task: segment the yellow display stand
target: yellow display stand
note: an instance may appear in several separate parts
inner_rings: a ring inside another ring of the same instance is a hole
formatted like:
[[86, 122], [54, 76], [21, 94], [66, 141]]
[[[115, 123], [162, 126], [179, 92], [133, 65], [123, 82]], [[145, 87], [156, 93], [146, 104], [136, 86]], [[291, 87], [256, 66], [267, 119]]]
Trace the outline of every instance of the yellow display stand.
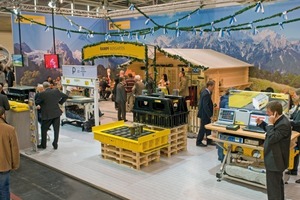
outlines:
[[15, 112], [19, 112], [28, 111], [29, 109], [29, 105], [25, 103], [22, 103], [14, 101], [9, 101], [10, 109]]

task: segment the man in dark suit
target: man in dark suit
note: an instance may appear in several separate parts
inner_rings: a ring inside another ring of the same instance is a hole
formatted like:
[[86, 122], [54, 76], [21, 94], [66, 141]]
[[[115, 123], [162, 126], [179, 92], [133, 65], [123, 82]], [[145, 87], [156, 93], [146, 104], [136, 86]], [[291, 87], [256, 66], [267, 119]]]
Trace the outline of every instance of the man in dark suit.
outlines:
[[266, 170], [267, 192], [269, 200], [284, 200], [284, 190], [283, 171], [288, 168], [289, 162], [289, 156], [291, 133], [291, 125], [289, 121], [282, 113], [283, 108], [280, 102], [276, 101], [272, 101], [267, 104], [266, 108], [266, 112], [269, 117], [269, 123], [267, 123], [258, 118], [256, 121], [259, 127], [263, 128], [266, 132], [266, 136], [264, 144], [264, 162]]
[[127, 97], [125, 89], [126, 82], [124, 77], [120, 77], [119, 80], [119, 82], [116, 88], [116, 101], [118, 104], [118, 116], [117, 116], [119, 121], [122, 120], [127, 121], [126, 118], [126, 103]]
[[212, 140], [207, 139], [207, 144], [203, 144], [202, 141], [205, 135], [207, 136], [211, 135], [211, 131], [206, 129], [205, 126], [207, 124], [211, 123], [211, 122], [213, 115], [213, 103], [211, 99], [211, 96], [213, 89], [214, 91], [215, 83], [213, 80], [209, 80], [206, 84], [206, 88], [201, 91], [199, 104], [198, 107], [198, 113], [197, 117], [201, 119], [201, 123], [197, 138], [196, 145], [202, 147], [204, 147], [208, 145], [213, 145]]
[[53, 126], [54, 134], [54, 140], [52, 144], [54, 149], [58, 149], [58, 142], [60, 123], [60, 117], [62, 113], [62, 111], [59, 106], [59, 104], [61, 105], [67, 100], [68, 96], [57, 89], [51, 89], [50, 87], [50, 83], [48, 82], [44, 82], [43, 85], [45, 91], [41, 92], [36, 100], [37, 108], [42, 110], [41, 111], [41, 117], [42, 121], [41, 126], [41, 144], [37, 146], [40, 148], [45, 149], [47, 145], [46, 146], [47, 132], [48, 130], [51, 125]]
[[13, 86], [13, 82], [15, 81], [14, 73], [12, 71], [10, 67], [5, 68], [7, 69], [6, 78], [6, 82], [7, 80], [8, 87], [12, 87]]
[[[0, 106], [1, 106], [6, 110], [10, 110], [10, 107], [8, 99], [6, 95], [0, 93]], [[2, 87], [0, 84], [0, 88], [2, 88]]]

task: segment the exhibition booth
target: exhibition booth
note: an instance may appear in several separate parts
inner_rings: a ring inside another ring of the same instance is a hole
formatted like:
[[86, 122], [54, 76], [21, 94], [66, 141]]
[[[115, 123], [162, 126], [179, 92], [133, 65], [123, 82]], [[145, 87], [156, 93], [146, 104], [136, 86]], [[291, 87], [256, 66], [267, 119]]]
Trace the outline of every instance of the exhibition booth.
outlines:
[[[210, 13], [204, 10], [204, 14], [198, 19], [193, 16], [194, 12], [177, 13], [172, 16], [164, 15], [136, 17], [137, 23], [129, 23], [135, 20], [134, 16], [128, 20], [116, 18], [110, 21], [106, 19], [56, 16], [57, 27], [49, 25], [49, 19], [54, 20], [54, 16], [28, 13], [16, 15], [20, 21], [14, 23], [15, 36], [14, 53], [11, 57], [14, 63], [17, 87], [8, 87], [7, 96], [10, 100], [10, 109], [7, 113], [7, 121], [16, 128], [20, 145], [21, 154], [92, 186], [127, 199], [147, 200], [160, 199], [224, 199], [239, 200], [266, 199], [266, 171], [264, 165], [264, 148], [265, 132], [256, 132], [246, 128], [260, 115], [267, 121], [266, 106], [270, 101], [275, 100], [281, 102], [285, 114], [288, 115], [291, 97], [287, 94], [278, 92], [271, 93], [265, 92], [243, 91], [246, 87], [251, 87], [250, 70], [257, 66], [256, 60], [264, 61], [257, 46], [267, 46], [271, 46], [275, 33], [264, 32], [258, 36], [245, 32], [250, 30], [255, 32], [256, 28], [245, 25], [223, 27], [218, 23], [232, 18], [255, 7], [255, 4], [237, 11], [232, 8], [221, 10], [226, 17], [207, 17]], [[61, 88], [64, 93], [69, 93], [73, 87], [82, 89], [83, 93], [72, 95], [61, 108], [64, 112], [61, 118], [59, 145], [57, 150], [52, 149], [53, 130], [48, 131], [48, 147], [42, 151], [38, 149], [40, 125], [38, 123], [34, 95], [36, 83], [43, 83], [48, 76], [54, 78], [61, 76]], [[122, 69], [140, 76], [147, 83], [151, 72], [155, 82], [154, 93], [136, 96], [132, 112], [127, 113], [127, 122], [117, 120], [117, 113], [113, 102], [98, 99], [99, 77], [107, 76], [106, 68], [114, 68], [115, 76]], [[227, 122], [226, 126], [221, 127], [214, 123], [205, 126], [213, 133], [207, 138], [215, 141], [225, 157], [223, 161], [219, 161], [216, 147], [208, 145], [204, 148], [197, 147], [195, 138], [187, 138], [190, 132], [197, 133], [199, 129], [198, 106], [200, 92], [208, 80], [214, 80], [216, 84], [211, 97], [215, 106], [213, 115], [216, 121], [222, 120]], [[169, 91], [178, 90], [180, 79], [178, 75], [183, 70], [188, 80], [189, 92], [188, 100], [175, 94], [163, 95], [156, 86], [162, 75], [167, 74], [170, 82]], [[293, 169], [295, 156], [299, 155], [299, 149], [295, 148], [300, 133], [293, 131], [290, 141], [289, 169]], [[297, 178], [284, 175], [284, 180], [292, 184], [285, 185], [285, 194], [288, 199], [292, 199], [299, 194], [294, 183]], [[220, 97], [228, 92], [229, 97], [228, 108], [219, 110]], [[52, 36], [54, 45], [49, 47], [48, 34], [49, 26], [54, 33], [60, 31], [57, 42]], [[192, 15], [195, 19], [187, 22], [187, 26], [180, 29], [179, 21]], [[274, 66], [270, 63], [278, 63], [271, 53], [270, 62], [264, 64], [268, 69]], [[288, 67], [283, 69], [274, 68], [278, 77], [288, 71]], [[23, 41], [16, 33], [21, 27], [25, 27]], [[40, 43], [28, 37], [34, 32], [39, 33], [36, 40], [43, 38]], [[230, 28], [240, 31], [236, 37], [230, 38]], [[263, 36], [269, 34], [267, 45], [264, 43]], [[150, 27], [144, 22], [145, 18], [153, 23]], [[126, 58], [127, 62], [121, 62], [116, 58]], [[159, 20], [164, 25], [156, 24], [154, 20]], [[208, 18], [206, 23], [202, 22], [202, 17]], [[130, 28], [121, 27], [128, 22]], [[100, 65], [105, 73], [99, 73]], [[208, 41], [205, 46], [198, 42]], [[280, 45], [276, 43], [274, 49], [279, 48]], [[137, 38], [135, 42], [130, 41], [133, 37]], [[269, 83], [259, 85], [263, 88]], [[286, 9], [291, 9], [284, 3]], [[114, 21], [121, 26], [115, 26]], [[168, 22], [169, 18], [175, 22]]]

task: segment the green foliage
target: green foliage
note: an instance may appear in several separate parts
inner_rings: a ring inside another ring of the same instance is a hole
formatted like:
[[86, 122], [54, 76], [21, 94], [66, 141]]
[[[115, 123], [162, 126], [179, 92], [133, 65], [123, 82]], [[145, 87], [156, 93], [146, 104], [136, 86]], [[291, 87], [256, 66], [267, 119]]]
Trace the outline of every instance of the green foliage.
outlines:
[[[268, 80], [271, 82], [275, 82], [279, 84], [283, 84], [288, 86], [296, 88], [300, 88], [300, 75], [288, 73], [284, 74], [280, 74], [278, 71], [272, 72], [264, 70], [259, 69], [256, 67], [252, 67], [254, 68], [250, 68], [250, 77], [266, 80]], [[266, 88], [261, 88], [264, 89]]]

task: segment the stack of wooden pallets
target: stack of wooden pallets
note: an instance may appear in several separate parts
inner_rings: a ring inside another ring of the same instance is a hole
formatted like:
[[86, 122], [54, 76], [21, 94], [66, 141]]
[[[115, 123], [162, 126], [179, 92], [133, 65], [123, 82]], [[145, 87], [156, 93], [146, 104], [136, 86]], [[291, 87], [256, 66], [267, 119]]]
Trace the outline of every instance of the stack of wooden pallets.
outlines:
[[102, 158], [116, 162], [119, 164], [123, 164], [136, 169], [139, 169], [144, 166], [148, 166], [151, 163], [160, 161], [160, 151], [159, 149], [155, 151], [148, 153], [143, 153], [129, 150], [111, 145], [105, 144], [101, 144], [101, 148]]

